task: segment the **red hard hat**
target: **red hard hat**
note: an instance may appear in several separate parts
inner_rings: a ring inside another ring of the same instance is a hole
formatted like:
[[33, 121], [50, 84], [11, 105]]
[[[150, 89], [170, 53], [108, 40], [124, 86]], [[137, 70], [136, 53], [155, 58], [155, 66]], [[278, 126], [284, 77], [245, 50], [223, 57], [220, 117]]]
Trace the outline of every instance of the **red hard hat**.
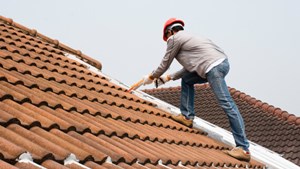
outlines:
[[166, 41], [167, 41], [167, 37], [165, 36], [165, 32], [168, 26], [169, 26], [175, 23], [179, 23], [183, 26], [184, 26], [184, 22], [182, 20], [175, 18], [171, 18], [167, 20], [164, 25], [163, 32], [163, 40]]

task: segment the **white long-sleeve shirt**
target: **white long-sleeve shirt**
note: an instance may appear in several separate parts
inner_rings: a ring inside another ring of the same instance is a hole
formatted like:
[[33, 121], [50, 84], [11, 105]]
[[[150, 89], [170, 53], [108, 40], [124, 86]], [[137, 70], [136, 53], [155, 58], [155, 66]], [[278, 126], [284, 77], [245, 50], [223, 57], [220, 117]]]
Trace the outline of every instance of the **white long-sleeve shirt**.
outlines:
[[180, 70], [171, 75], [172, 79], [175, 80], [180, 78], [187, 72], [197, 72], [198, 75], [204, 78], [206, 78], [205, 74], [210, 65], [219, 60], [227, 58], [227, 57], [223, 50], [216, 45], [210, 40], [206, 38], [202, 37], [195, 37], [189, 34], [184, 31], [180, 31], [175, 34], [169, 37], [167, 41], [167, 49], [165, 55], [157, 69], [152, 72], [152, 77], [156, 78], [160, 77], [169, 67], [174, 59], [175, 58], [184, 68]]

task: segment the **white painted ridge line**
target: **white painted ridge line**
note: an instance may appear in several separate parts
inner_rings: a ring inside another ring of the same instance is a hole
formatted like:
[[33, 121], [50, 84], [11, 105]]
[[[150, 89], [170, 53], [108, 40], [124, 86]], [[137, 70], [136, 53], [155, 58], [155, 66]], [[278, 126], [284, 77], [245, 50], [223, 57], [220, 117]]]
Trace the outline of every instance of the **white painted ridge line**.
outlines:
[[138, 160], [137, 159], [136, 164], [142, 168], [150, 169], [150, 168], [144, 165], [140, 164]]
[[[287, 167], [292, 169], [300, 169], [300, 167], [299, 167], [293, 163], [281, 157], [278, 153], [272, 152], [272, 151], [250, 141], [249, 141], [251, 145], [250, 148], [252, 158], [266, 165], [267, 165], [268, 168], [273, 169], [286, 169]], [[194, 122], [195, 129], [196, 128], [200, 129], [208, 133], [209, 136], [226, 144], [228, 144], [235, 147], [235, 143], [231, 132], [217, 126], [198, 117], [195, 117]], [[160, 108], [163, 110], [172, 114], [179, 114], [181, 111], [177, 108], [165, 102], [151, 96], [141, 91], [133, 91], [133, 94], [144, 99], [154, 103], [157, 104], [158, 108]], [[273, 160], [276, 159], [278, 160]]]
[[41, 169], [46, 169], [46, 168], [33, 162], [33, 160], [31, 154], [28, 152], [24, 152], [26, 153], [21, 154], [17, 160], [19, 163], [29, 163], [35, 166], [36, 167], [40, 168]]
[[[273, 169], [284, 169], [288, 168], [295, 169], [300, 169], [300, 167], [282, 157], [279, 154], [259, 145], [253, 142], [249, 141], [251, 146], [250, 145], [250, 150], [252, 158], [262, 163], [267, 165], [268, 168]], [[209, 136], [231, 146], [235, 146], [235, 142], [233, 138], [232, 133], [209, 122], [202, 119], [198, 117], [195, 117], [194, 122], [195, 129], [196, 128], [200, 129], [208, 133]], [[132, 93], [144, 99], [154, 103], [157, 104], [158, 108], [161, 108], [167, 112], [171, 113], [172, 114], [179, 114], [180, 110], [177, 108], [165, 102], [153, 97], [148, 95], [148, 94], [141, 91], [135, 91]], [[169, 111], [172, 110], [171, 112]]]
[[[178, 166], [182, 167], [183, 168], [189, 169], [189, 168], [183, 165], [181, 161], [180, 160]], [[197, 165], [198, 165], [198, 164], [197, 163]]]
[[159, 160], [158, 163], [158, 165], [164, 166], [163, 167], [168, 169], [172, 169], [172, 168], [167, 166], [162, 163], [162, 160]]
[[114, 166], [114, 167], [122, 169], [123, 168], [113, 163], [111, 158], [109, 155], [106, 159], [105, 163], [108, 163]]
[[79, 161], [73, 153], [71, 153], [64, 161], [64, 165], [75, 164], [85, 169], [92, 169], [80, 163], [79, 162]]
[[[250, 145], [251, 156], [256, 160], [267, 165], [268, 168], [273, 169], [284, 169], [288, 168], [295, 169], [300, 169], [300, 167], [289, 161], [285, 159], [275, 152], [271, 153], [272, 151], [250, 141], [251, 147]], [[230, 132], [197, 117], [196, 116], [194, 124], [197, 128], [202, 130], [206, 132], [211, 136], [218, 140], [230, 145], [235, 145], [231, 132]], [[171, 114], [179, 114], [181, 110], [165, 102], [147, 94], [141, 91], [136, 90], [131, 93], [150, 102], [156, 103], [157, 107]], [[106, 75], [96, 68], [92, 66], [77, 58], [76, 56], [70, 54], [66, 57], [69, 57], [87, 66], [89, 70], [95, 73], [105, 77], [111, 82], [124, 88], [128, 89], [129, 87], [123, 83]], [[276, 158], [278, 160], [272, 160]]]

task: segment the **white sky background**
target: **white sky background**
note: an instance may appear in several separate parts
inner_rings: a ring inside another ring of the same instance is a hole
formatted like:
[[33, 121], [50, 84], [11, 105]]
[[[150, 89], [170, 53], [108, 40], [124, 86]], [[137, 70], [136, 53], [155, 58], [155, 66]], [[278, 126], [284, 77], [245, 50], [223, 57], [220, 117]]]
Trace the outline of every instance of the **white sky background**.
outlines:
[[[171, 17], [182, 18], [186, 24], [185, 30], [193, 34], [206, 36], [213, 41], [225, 51], [229, 58], [231, 69], [227, 77], [228, 86], [233, 87], [251, 96], [287, 111], [300, 117], [300, 91], [299, 87], [300, 79], [300, 0], [251, 0], [246, 1], [232, 0], [131, 0], [80, 0], [53, 0], [49, 1], [31, 0], [1, 0], [0, 15], [10, 18], [21, 24], [34, 29], [43, 34], [81, 51], [89, 56], [98, 60], [103, 64], [103, 72], [129, 85], [134, 83], [157, 67], [164, 55], [166, 44], [162, 39], [162, 30], [164, 22]], [[169, 72], [178, 70], [182, 67], [174, 61]], [[170, 83], [166, 86], [180, 86], [180, 80]], [[143, 88], [154, 88], [153, 84]]]

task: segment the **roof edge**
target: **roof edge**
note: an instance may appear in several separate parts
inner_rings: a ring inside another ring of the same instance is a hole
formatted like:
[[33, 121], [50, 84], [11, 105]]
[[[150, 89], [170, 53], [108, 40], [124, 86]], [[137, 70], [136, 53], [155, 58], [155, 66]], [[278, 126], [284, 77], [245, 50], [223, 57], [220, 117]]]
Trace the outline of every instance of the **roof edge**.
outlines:
[[[263, 111], [271, 114], [291, 124], [296, 124], [294, 125], [300, 126], [300, 117], [298, 117], [293, 114], [288, 113], [288, 112], [283, 110], [279, 108], [269, 104], [265, 102], [260, 101], [253, 97], [233, 88], [229, 87], [229, 90], [233, 98], [236, 98], [241, 99], [254, 106], [255, 107], [262, 109]], [[146, 89], [142, 91], [144, 92], [157, 92], [169, 90], [180, 90], [180, 86], [176, 87], [172, 87], [153, 89]], [[194, 86], [199, 89], [203, 89], [210, 88], [210, 85], [207, 83], [203, 84], [198, 84]]]
[[37, 37], [48, 42], [49, 43], [53, 44], [56, 47], [62, 50], [75, 55], [79, 57], [80, 59], [81, 60], [95, 67], [100, 70], [102, 69], [102, 63], [84, 54], [79, 50], [76, 50], [62, 43], [57, 40], [50, 38], [38, 32], [37, 30], [28, 28], [27, 27], [13, 21], [13, 19], [4, 17], [5, 16], [0, 15], [0, 20], [4, 21], [7, 24], [20, 29], [26, 33], [34, 37]]
[[296, 115], [288, 113], [288, 112], [279, 108], [257, 99], [238, 90], [237, 90], [234, 88], [229, 87], [229, 90], [231, 94], [234, 98], [238, 98], [243, 100], [252, 105], [255, 107], [262, 109], [263, 111], [271, 114], [291, 124], [299, 125], [300, 127], [300, 117], [297, 117]]

